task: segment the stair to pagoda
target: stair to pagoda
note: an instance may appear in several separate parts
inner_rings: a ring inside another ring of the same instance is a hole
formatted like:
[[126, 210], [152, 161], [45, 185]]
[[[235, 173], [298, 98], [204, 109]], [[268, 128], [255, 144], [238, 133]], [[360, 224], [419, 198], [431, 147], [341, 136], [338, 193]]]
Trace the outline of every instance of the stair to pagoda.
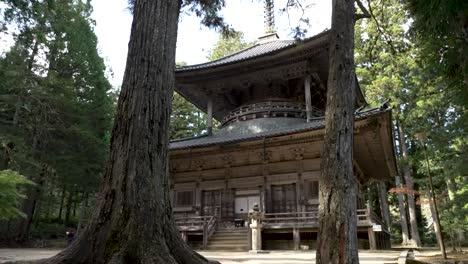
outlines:
[[220, 251], [248, 251], [248, 229], [219, 229], [212, 235], [209, 241], [207, 246], [207, 250]]

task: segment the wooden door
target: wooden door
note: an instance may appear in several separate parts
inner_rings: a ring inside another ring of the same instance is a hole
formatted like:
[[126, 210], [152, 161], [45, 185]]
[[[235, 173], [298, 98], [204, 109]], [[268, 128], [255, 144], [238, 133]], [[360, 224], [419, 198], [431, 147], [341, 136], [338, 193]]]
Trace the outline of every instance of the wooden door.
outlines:
[[213, 216], [220, 217], [221, 215], [221, 194], [220, 190], [212, 190], [208, 191], [203, 191], [202, 194], [202, 214], [205, 216]]
[[296, 188], [294, 182], [293, 184], [275, 185], [271, 185], [271, 201], [272, 207], [271, 209], [272, 213], [281, 213], [296, 212], [297, 208], [296, 207]]

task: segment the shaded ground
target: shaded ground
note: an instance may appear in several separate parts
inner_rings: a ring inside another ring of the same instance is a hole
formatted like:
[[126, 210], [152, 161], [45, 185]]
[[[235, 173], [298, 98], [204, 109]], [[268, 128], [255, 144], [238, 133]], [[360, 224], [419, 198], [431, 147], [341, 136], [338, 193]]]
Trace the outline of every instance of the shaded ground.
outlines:
[[447, 251], [447, 260], [443, 260], [440, 251], [435, 249], [424, 249], [419, 251], [415, 254], [415, 258], [417, 261], [421, 261], [423, 263], [427, 263], [438, 264], [447, 263], [468, 264], [468, 249], [465, 248], [463, 252], [457, 252]]
[[[207, 251], [200, 251], [199, 253], [210, 259], [216, 260], [224, 264], [286, 264], [311, 264], [315, 263], [315, 251], [275, 251], [263, 254], [250, 254], [246, 252], [229, 252]], [[0, 263], [17, 260], [35, 260], [50, 257], [58, 253], [61, 249], [16, 249], [4, 248], [0, 250]], [[363, 251], [359, 253], [361, 264], [385, 264], [389, 263], [396, 264], [400, 251]]]

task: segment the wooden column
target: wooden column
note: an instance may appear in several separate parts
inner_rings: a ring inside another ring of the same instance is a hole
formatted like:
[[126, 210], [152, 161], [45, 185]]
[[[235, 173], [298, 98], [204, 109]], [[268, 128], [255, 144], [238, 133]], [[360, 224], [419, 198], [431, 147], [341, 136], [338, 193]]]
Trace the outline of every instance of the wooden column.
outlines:
[[207, 109], [207, 117], [206, 124], [207, 128], [207, 132], [210, 136], [212, 133], [212, 112], [213, 104], [212, 106], [212, 101], [211, 98], [208, 102]]
[[312, 117], [312, 112], [311, 93], [310, 89], [311, 83], [311, 79], [310, 75], [307, 75], [304, 80], [305, 97], [306, 111], [307, 118], [307, 122], [311, 122], [310, 121]]
[[187, 232], [183, 231], [181, 233], [182, 240], [185, 242], [187, 242], [188, 238], [187, 236]]
[[201, 207], [202, 207], [202, 192], [200, 188], [201, 178], [200, 176], [199, 179], [197, 181], [195, 191], [195, 208], [196, 206], [197, 215], [201, 215], [203, 214], [202, 211], [203, 211]]
[[377, 243], [375, 233], [372, 228], [373, 227], [369, 227], [368, 230], [369, 246], [371, 250], [376, 250], [377, 248]]
[[300, 248], [300, 229], [298, 228], [293, 228], [293, 238], [294, 246], [294, 250], [299, 250]]

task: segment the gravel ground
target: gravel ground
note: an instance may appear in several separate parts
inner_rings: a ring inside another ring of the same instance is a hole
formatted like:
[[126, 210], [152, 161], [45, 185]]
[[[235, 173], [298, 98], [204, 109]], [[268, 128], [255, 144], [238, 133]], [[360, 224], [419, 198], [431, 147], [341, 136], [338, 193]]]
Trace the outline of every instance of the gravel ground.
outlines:
[[[216, 260], [224, 264], [287, 264], [314, 264], [315, 251], [273, 251], [268, 253], [256, 254], [250, 254], [246, 252], [229, 252], [207, 251], [199, 251], [199, 253], [210, 259]], [[17, 261], [24, 260], [24, 261], [41, 259], [50, 257], [58, 253], [61, 249], [30, 249], [24, 248], [20, 249], [2, 248], [0, 251], [0, 263], [11, 261]], [[400, 251], [363, 251], [359, 253], [361, 264], [389, 264], [391, 263], [396, 264]]]

